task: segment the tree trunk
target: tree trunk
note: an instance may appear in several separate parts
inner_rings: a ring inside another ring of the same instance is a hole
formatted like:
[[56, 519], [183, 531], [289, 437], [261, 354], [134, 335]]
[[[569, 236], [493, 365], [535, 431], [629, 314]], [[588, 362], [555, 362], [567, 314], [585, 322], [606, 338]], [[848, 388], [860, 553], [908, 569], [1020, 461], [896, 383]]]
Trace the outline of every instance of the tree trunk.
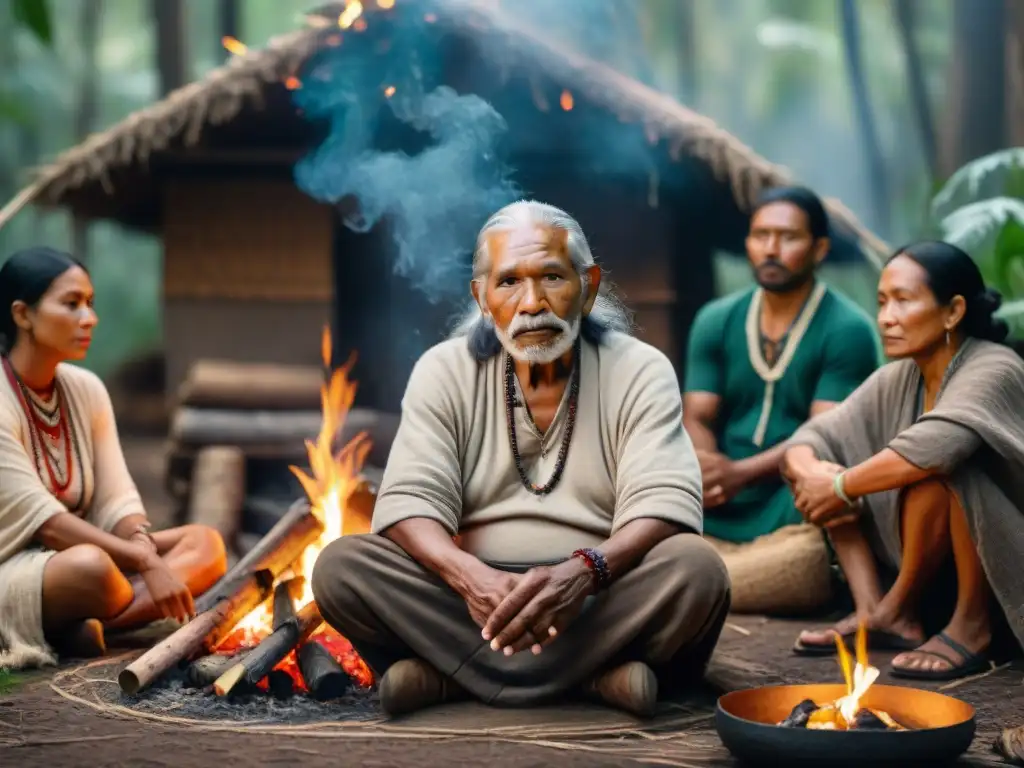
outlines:
[[1024, 146], [1024, 3], [1014, 1], [1008, 5], [1006, 52], [1007, 61], [1005, 70], [1007, 74], [1006, 89], [1007, 142], [1013, 146]]
[[888, 188], [885, 160], [871, 106], [869, 91], [861, 53], [861, 31], [856, 0], [840, 0], [840, 21], [844, 52], [854, 103], [854, 110], [867, 162], [871, 195], [873, 227], [885, 237], [890, 231]]
[[954, 0], [953, 27], [954, 40], [948, 93], [943, 117], [940, 168], [943, 176], [948, 176], [965, 163], [1006, 146], [1006, 40], [1009, 32], [1004, 28], [1007, 17], [1005, 0]]
[[933, 180], [939, 177], [937, 142], [933, 115], [928, 96], [923, 65], [915, 36], [918, 5], [916, 0], [893, 0], [893, 9], [903, 50], [907, 74], [907, 82], [915, 118], [925, 159]]
[[221, 43], [223, 37], [241, 38], [241, 25], [240, 12], [238, 0], [218, 0], [218, 20], [219, 34], [216, 41], [216, 49], [219, 57], [225, 60], [231, 56]]
[[[82, 54], [82, 67], [78, 90], [78, 100], [74, 122], [76, 141], [83, 142], [95, 129], [97, 120], [99, 87], [98, 52], [103, 4], [103, 0], [83, 0], [79, 24], [80, 42]], [[88, 220], [72, 214], [72, 253], [85, 263], [89, 263], [89, 225]]]
[[151, 11], [156, 31], [156, 66], [159, 78], [160, 96], [164, 96], [189, 82], [189, 72], [188, 59], [185, 41], [185, 9], [184, 0], [151, 0]]

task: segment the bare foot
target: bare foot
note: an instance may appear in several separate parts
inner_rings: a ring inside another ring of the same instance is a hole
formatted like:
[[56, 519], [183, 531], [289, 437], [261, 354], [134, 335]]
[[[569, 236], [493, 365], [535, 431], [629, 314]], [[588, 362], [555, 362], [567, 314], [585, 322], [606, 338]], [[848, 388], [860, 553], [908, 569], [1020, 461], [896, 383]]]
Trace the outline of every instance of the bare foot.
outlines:
[[892, 660], [892, 668], [899, 670], [909, 670], [925, 672], [945, 672], [957, 669], [973, 660], [974, 656], [982, 654], [989, 646], [991, 639], [990, 633], [980, 633], [973, 637], [969, 637], [955, 629], [947, 628], [943, 634], [952, 642], [947, 642], [939, 635], [931, 637], [917, 649], [899, 654]]
[[858, 624], [858, 615], [853, 613], [837, 622], [831, 627], [823, 629], [805, 630], [798, 637], [799, 645], [816, 647], [823, 646], [829, 646], [834, 644], [836, 635], [845, 636], [856, 631]]

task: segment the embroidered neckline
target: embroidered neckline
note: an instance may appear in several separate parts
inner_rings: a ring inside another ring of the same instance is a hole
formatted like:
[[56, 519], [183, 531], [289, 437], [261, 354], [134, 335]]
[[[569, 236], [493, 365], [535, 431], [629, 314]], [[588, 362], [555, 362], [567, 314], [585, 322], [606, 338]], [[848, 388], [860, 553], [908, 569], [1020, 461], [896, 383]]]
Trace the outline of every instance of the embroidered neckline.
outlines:
[[764, 289], [759, 287], [755, 291], [748, 309], [746, 321], [746, 331], [748, 354], [752, 367], [765, 383], [779, 381], [784, 375], [795, 354], [798, 347], [821, 303], [827, 290], [825, 284], [818, 281], [800, 312], [787, 332], [785, 346], [773, 365], [769, 366], [765, 360], [759, 344], [760, 338], [760, 315], [763, 302]]
[[765, 389], [760, 416], [751, 441], [759, 448], [763, 446], [774, 399], [775, 383], [784, 376], [825, 295], [827, 289], [824, 283], [818, 281], [800, 312], [788, 331], [785, 345], [773, 364], [769, 366], [760, 347], [760, 316], [764, 293], [763, 288], [758, 287], [753, 294], [747, 314], [745, 327], [748, 357], [752, 367], [765, 384]]

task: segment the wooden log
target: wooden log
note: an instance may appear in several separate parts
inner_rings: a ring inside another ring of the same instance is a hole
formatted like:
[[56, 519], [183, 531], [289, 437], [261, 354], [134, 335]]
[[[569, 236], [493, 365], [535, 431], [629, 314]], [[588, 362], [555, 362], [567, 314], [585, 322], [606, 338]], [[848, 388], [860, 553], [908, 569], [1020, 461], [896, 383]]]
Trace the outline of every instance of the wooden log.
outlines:
[[[315, 440], [321, 427], [322, 415], [319, 409], [281, 411], [204, 409], [182, 406], [175, 411], [168, 436], [176, 449], [198, 448], [210, 445], [234, 445], [239, 447], [284, 445], [295, 451], [302, 451], [304, 439]], [[399, 415], [370, 409], [353, 408], [348, 413], [335, 439], [336, 447], [340, 448], [362, 432], [367, 432], [378, 452], [371, 451], [371, 456], [378, 456], [381, 448], [389, 452], [399, 425]], [[386, 451], [383, 462], [374, 457], [368, 461], [383, 466], [386, 462]]]
[[274, 630], [280, 628], [283, 624], [296, 618], [295, 601], [300, 596], [306, 579], [302, 576], [296, 576], [278, 583], [274, 590], [273, 597], [272, 626]]
[[286, 622], [264, 639], [254, 648], [245, 655], [242, 660], [222, 675], [214, 684], [214, 692], [219, 696], [226, 696], [240, 685], [246, 690], [250, 686], [256, 686], [295, 647], [306, 640], [312, 632], [319, 628], [323, 621], [315, 602], [310, 602], [299, 611], [295, 619]]
[[310, 696], [319, 702], [339, 698], [350, 688], [351, 681], [348, 675], [325, 647], [315, 640], [308, 640], [297, 650], [297, 663]]
[[192, 476], [188, 517], [188, 523], [205, 525], [219, 532], [224, 542], [232, 542], [240, 529], [241, 518], [246, 489], [246, 459], [243, 451], [235, 446], [211, 446], [202, 449], [197, 455]]
[[319, 367], [249, 363], [204, 359], [193, 364], [178, 391], [179, 404], [196, 407], [277, 410], [317, 410], [320, 406], [320, 392], [324, 382], [324, 371]]
[[217, 678], [235, 664], [237, 660], [232, 656], [221, 654], [210, 654], [201, 657], [190, 663], [186, 671], [186, 684], [191, 687], [198, 688], [204, 688], [213, 684]]
[[[252, 570], [268, 569], [276, 576], [299, 559], [308, 545], [314, 542], [322, 535], [323, 527], [319, 520], [311, 513], [307, 500], [299, 500], [293, 504], [286, 514], [262, 540], [233, 566], [217, 584], [212, 592], [225, 589], [229, 585], [245, 579]], [[196, 601], [196, 612], [209, 609], [214, 598], [208, 599], [205, 594]]]
[[268, 571], [260, 570], [249, 574], [231, 589], [210, 590], [213, 594], [210, 607], [199, 613], [186, 624], [131, 663], [118, 675], [118, 682], [123, 692], [133, 695], [144, 689], [173, 665], [192, 656], [206, 645], [215, 647], [217, 637], [222, 637], [233, 628], [239, 619], [254, 609], [267, 598], [273, 585], [273, 575]]

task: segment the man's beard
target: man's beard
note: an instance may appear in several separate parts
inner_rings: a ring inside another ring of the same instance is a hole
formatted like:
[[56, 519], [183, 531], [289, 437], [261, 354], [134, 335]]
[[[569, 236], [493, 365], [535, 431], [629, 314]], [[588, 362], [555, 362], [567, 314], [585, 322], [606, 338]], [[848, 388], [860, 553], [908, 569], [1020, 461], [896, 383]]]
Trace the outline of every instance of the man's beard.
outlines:
[[[813, 278], [815, 270], [813, 266], [799, 272], [794, 272], [776, 261], [769, 261], [754, 269], [754, 275], [757, 282], [765, 291], [782, 294], [793, 291], [805, 285]], [[771, 280], [765, 280], [762, 273], [770, 267], [780, 276]]]
[[[570, 351], [580, 332], [582, 313], [575, 313], [573, 321], [566, 321], [549, 311], [539, 315], [517, 315], [510, 323], [507, 329], [503, 330], [495, 326], [495, 333], [504, 348], [513, 359], [530, 364], [547, 364], [557, 360]], [[551, 339], [542, 343], [526, 345], [519, 344], [515, 337], [527, 330], [550, 330], [555, 332]]]

